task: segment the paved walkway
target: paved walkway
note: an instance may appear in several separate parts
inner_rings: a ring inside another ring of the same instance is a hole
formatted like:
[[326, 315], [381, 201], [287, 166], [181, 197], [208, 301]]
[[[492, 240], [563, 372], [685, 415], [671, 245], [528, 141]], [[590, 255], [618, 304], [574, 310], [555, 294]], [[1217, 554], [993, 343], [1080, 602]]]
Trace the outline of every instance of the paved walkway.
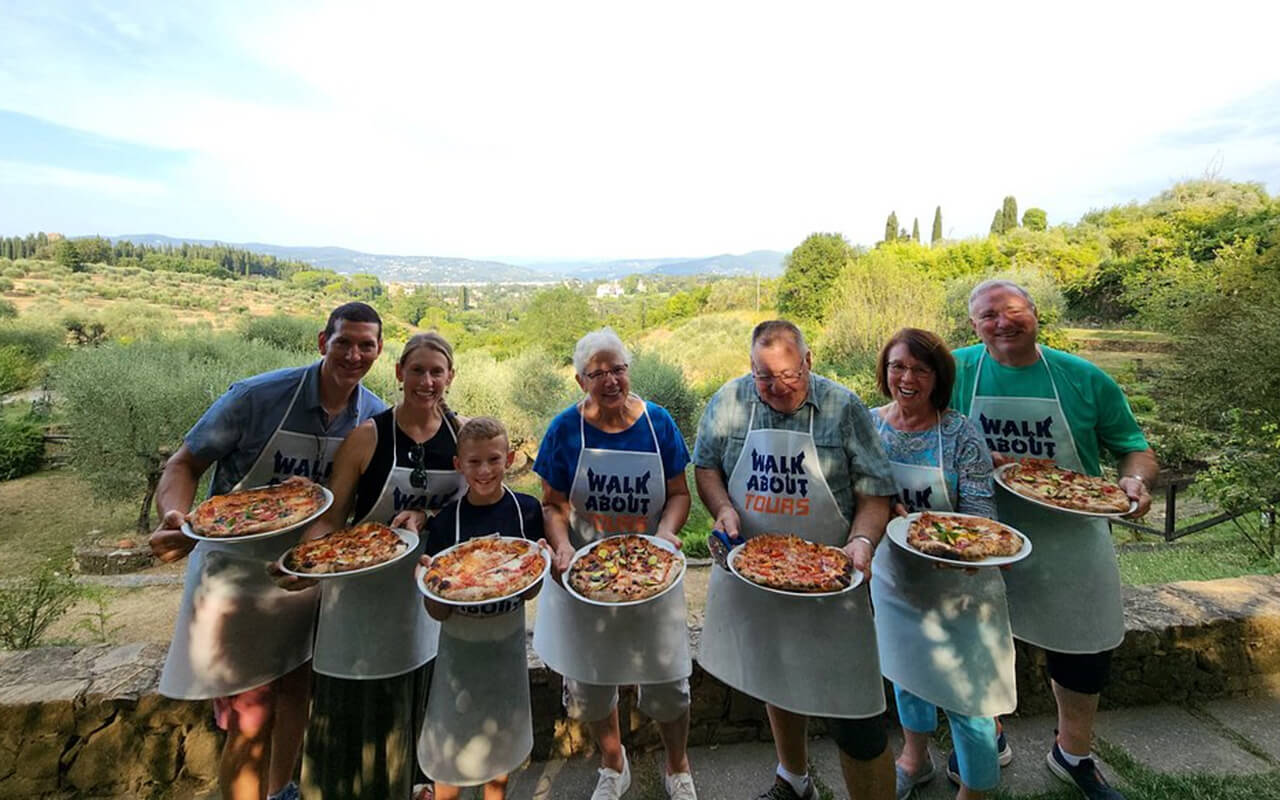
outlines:
[[[1183, 772], [1241, 775], [1280, 771], [1280, 701], [1280, 697], [1231, 699], [1191, 708], [1171, 705], [1116, 710], [1100, 714], [1097, 736], [1153, 771], [1171, 774]], [[692, 748], [690, 755], [701, 800], [752, 800], [771, 783], [775, 758], [771, 742]], [[1074, 796], [1048, 770], [1043, 759], [1052, 741], [1054, 722], [1051, 717], [1006, 718], [1004, 724], [1016, 758], [1003, 772], [1002, 793], [1016, 798], [1045, 796], [1066, 798]], [[514, 775], [508, 796], [514, 800], [588, 800], [596, 778], [594, 760], [579, 758], [533, 763]], [[825, 797], [846, 798], [834, 744], [824, 738], [811, 741], [811, 757], [818, 782], [831, 792]], [[659, 778], [660, 763], [654, 753], [633, 757], [633, 785], [625, 800], [665, 800]], [[955, 790], [941, 770], [949, 751], [934, 751], [939, 776], [915, 795], [920, 800], [943, 800], [955, 797]], [[1104, 763], [1102, 769], [1122, 790], [1124, 783], [1117, 769]], [[901, 747], [901, 736], [895, 729], [890, 742], [896, 753]]]

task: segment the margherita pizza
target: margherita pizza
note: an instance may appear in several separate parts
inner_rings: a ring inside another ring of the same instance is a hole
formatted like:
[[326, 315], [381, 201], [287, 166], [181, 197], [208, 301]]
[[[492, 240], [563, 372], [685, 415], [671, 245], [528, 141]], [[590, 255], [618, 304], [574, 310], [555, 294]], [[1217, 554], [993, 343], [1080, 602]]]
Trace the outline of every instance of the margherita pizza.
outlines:
[[324, 507], [327, 499], [323, 489], [317, 484], [307, 481], [291, 481], [273, 486], [213, 496], [195, 508], [188, 516], [188, 524], [193, 532], [200, 536], [215, 538], [232, 538], [284, 529], [306, 520]]
[[377, 565], [391, 560], [404, 553], [409, 545], [389, 527], [377, 522], [365, 522], [351, 528], [335, 531], [321, 538], [304, 542], [296, 546], [286, 553], [282, 563], [290, 572], [315, 575], [349, 572]]
[[739, 575], [755, 583], [771, 588], [800, 593], [832, 593], [848, 588], [852, 584], [853, 563], [841, 549], [808, 541], [792, 535], [765, 534], [751, 538], [733, 553], [733, 567]]
[[1131, 508], [1131, 500], [1121, 488], [1103, 478], [1091, 476], [1056, 466], [1052, 461], [1040, 459], [1025, 459], [1003, 468], [1001, 475], [1002, 483], [1012, 491], [1038, 501], [1064, 509], [1102, 514], [1125, 513]]
[[982, 517], [962, 515], [943, 515], [924, 512], [911, 522], [907, 535], [907, 541], [910, 546], [928, 555], [963, 561], [978, 561], [992, 557], [1006, 557], [1018, 554], [1023, 549], [1023, 541], [1015, 532], [995, 521]]
[[635, 602], [653, 597], [667, 589], [681, 573], [680, 556], [639, 535], [624, 535], [609, 538], [601, 541], [574, 561], [565, 579], [576, 593], [587, 599], [613, 603]]
[[546, 557], [537, 545], [524, 539], [486, 536], [469, 540], [442, 553], [433, 559], [423, 579], [424, 587], [438, 598], [461, 603], [477, 603], [512, 596], [528, 588], [540, 578], [546, 566]]

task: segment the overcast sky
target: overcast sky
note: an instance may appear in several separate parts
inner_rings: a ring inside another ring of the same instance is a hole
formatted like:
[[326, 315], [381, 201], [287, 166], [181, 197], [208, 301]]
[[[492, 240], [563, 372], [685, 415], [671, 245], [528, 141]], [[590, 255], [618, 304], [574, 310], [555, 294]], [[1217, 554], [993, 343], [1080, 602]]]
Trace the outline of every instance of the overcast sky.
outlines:
[[370, 252], [515, 260], [689, 256], [793, 247], [812, 231], [839, 231], [856, 244], [876, 242], [891, 209], [907, 229], [917, 215], [925, 237], [938, 204], [948, 237], [984, 234], [1004, 195], [1047, 210], [1050, 222], [1073, 221], [1090, 208], [1146, 199], [1175, 180], [1215, 173], [1280, 191], [1280, 2], [937, 3], [559, 2], [174, 3], [0, 0], [0, 235], [45, 230], [77, 235], [151, 232], [228, 241], [343, 246]]

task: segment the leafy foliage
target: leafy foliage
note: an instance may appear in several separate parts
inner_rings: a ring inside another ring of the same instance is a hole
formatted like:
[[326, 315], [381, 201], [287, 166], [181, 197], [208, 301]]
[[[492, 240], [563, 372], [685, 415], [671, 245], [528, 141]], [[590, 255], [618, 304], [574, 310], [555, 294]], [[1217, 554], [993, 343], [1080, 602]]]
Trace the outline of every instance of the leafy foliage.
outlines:
[[0, 417], [0, 480], [11, 480], [34, 472], [40, 468], [44, 453], [43, 428], [36, 419], [29, 415], [14, 417]]
[[632, 390], [644, 399], [660, 405], [670, 413], [683, 435], [690, 440], [696, 435], [697, 422], [701, 411], [701, 403], [697, 395], [690, 387], [680, 367], [664, 360], [658, 355], [638, 350], [633, 356], [630, 367]]
[[49, 627], [66, 613], [80, 596], [80, 590], [74, 580], [46, 565], [33, 576], [23, 577], [0, 586], [0, 644], [6, 649], [21, 650], [35, 647]]
[[540, 347], [560, 364], [571, 363], [573, 347], [582, 335], [598, 326], [598, 318], [583, 295], [567, 287], [557, 287], [538, 292], [531, 300], [527, 309], [521, 316], [518, 327], [522, 338], [528, 346]]
[[240, 331], [243, 338], [252, 342], [259, 342], [283, 350], [315, 357], [317, 351], [318, 334], [323, 330], [325, 321], [319, 318], [299, 317], [281, 314], [274, 314], [269, 316], [247, 317], [241, 325]]
[[785, 316], [821, 322], [827, 308], [826, 296], [835, 278], [854, 254], [854, 250], [842, 235], [834, 233], [813, 233], [788, 256], [778, 291], [778, 311]]
[[935, 245], [939, 243], [943, 237], [942, 217], [940, 205], [935, 208], [935, 215], [933, 220], [930, 244]]
[[15, 345], [0, 345], [0, 394], [16, 391], [32, 385], [39, 372], [38, 366], [25, 350]]
[[1022, 222], [1023, 227], [1036, 231], [1043, 231], [1047, 229], [1047, 214], [1043, 209], [1035, 208], [1029, 208], [1023, 213]]

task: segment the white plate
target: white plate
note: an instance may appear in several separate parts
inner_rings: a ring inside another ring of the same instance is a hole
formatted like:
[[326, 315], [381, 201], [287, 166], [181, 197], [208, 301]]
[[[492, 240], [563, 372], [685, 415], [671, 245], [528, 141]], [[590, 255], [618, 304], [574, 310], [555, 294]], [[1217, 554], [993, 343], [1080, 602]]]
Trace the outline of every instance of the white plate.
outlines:
[[[745, 543], [738, 545], [728, 554], [727, 563], [731, 573], [752, 587], [777, 594], [791, 597], [816, 598], [831, 597], [847, 593], [861, 585], [864, 579], [864, 574], [855, 568], [852, 572], [850, 585], [839, 590], [828, 592], [802, 592], [771, 587], [754, 582], [737, 571], [736, 562], [738, 555], [742, 550]], [[844, 554], [842, 548], [827, 546], [831, 549], [840, 551], [847, 559], [847, 554]]]
[[[327, 511], [334, 501], [333, 493], [325, 487], [320, 486], [326, 500], [317, 511], [307, 518], [296, 523], [280, 529], [241, 536], [217, 537], [207, 536], [195, 533], [186, 521], [182, 523], [181, 530], [185, 535], [195, 540], [231, 544], [267, 539], [294, 531], [309, 524], [314, 521]], [[258, 489], [271, 488], [268, 486], [245, 490], [250, 491]]]
[[993, 477], [995, 481], [1001, 488], [1023, 500], [1059, 512], [1079, 516], [1114, 519], [1123, 517], [1137, 509], [1137, 502], [1131, 500], [1129, 509], [1124, 512], [1093, 512], [1063, 508], [1038, 499], [1020, 493], [1013, 489], [1010, 484], [1005, 481], [1004, 474], [1016, 464], [1009, 463], [997, 468], [993, 471]]
[[[425, 584], [426, 570], [420, 567], [415, 570], [415, 581], [420, 592], [425, 596], [442, 604], [464, 608], [479, 608], [487, 605], [517, 598], [544, 579], [548, 574], [551, 563], [551, 554], [543, 549], [540, 553], [544, 562], [543, 569], [537, 578], [525, 586], [504, 596], [478, 601], [472, 600], [462, 601], [443, 598], [430, 591]], [[478, 538], [495, 538], [519, 542], [534, 550], [539, 550], [539, 545], [535, 542], [517, 537], [503, 537], [495, 534], [491, 537], [476, 537], [452, 546], [438, 553], [434, 558], [439, 558]]]
[[306, 579], [323, 580], [346, 578], [371, 573], [390, 566], [415, 553], [419, 542], [418, 534], [404, 529], [393, 528], [393, 530], [407, 546], [403, 551], [389, 560], [358, 569], [345, 571], [319, 574], [294, 571], [285, 566], [287, 556], [293, 549], [286, 551], [277, 561], [277, 565], [282, 572], [286, 574]]
[[626, 534], [640, 536], [657, 546], [675, 554], [679, 561], [679, 573], [666, 588], [654, 595], [643, 599], [624, 602], [612, 602], [590, 599], [576, 592], [567, 578], [578, 560], [597, 547], [620, 537], [614, 536], [592, 542], [577, 551], [564, 574], [563, 587], [575, 599], [588, 604], [610, 608], [633, 606], [650, 602], [664, 595], [682, 582], [687, 566], [687, 562], [683, 553], [672, 543], [659, 537], [639, 534]]
[[[1005, 523], [998, 523], [1015, 534], [1022, 540], [1022, 547], [1015, 555], [999, 557], [990, 557], [976, 561], [968, 561], [941, 557], [922, 552], [909, 545], [907, 539], [910, 524], [920, 517], [922, 513], [914, 513], [904, 517], [896, 517], [887, 525], [886, 534], [893, 544], [918, 557], [959, 568], [997, 567], [1018, 562], [1029, 556], [1032, 550], [1032, 544], [1028, 537]], [[985, 519], [981, 517], [950, 512], [928, 512], [939, 516], [962, 517]]]

